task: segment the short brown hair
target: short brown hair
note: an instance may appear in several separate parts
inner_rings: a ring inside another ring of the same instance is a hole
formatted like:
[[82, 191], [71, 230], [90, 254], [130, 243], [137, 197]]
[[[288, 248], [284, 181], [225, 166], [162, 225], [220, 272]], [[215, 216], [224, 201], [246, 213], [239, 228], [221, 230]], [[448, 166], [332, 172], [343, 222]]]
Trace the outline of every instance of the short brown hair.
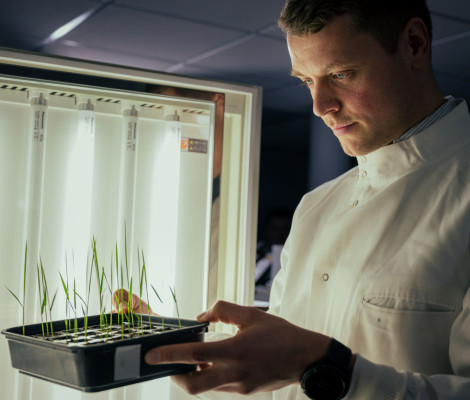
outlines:
[[280, 27], [286, 34], [296, 36], [304, 36], [318, 32], [335, 17], [347, 14], [353, 17], [353, 27], [359, 32], [367, 33], [373, 36], [389, 53], [393, 54], [397, 51], [398, 37], [408, 21], [415, 16], [422, 19], [427, 28], [430, 38], [432, 38], [432, 25], [430, 13], [425, 0], [287, 0], [278, 22]]

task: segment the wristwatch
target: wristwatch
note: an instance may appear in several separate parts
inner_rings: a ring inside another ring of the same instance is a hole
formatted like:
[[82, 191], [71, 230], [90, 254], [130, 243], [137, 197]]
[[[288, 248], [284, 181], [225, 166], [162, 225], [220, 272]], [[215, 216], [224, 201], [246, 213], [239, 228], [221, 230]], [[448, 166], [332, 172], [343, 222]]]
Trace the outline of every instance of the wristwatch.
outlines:
[[312, 364], [305, 370], [300, 379], [300, 383], [303, 390], [307, 397], [314, 400], [338, 400], [343, 398], [346, 394], [349, 388], [352, 372], [350, 368], [352, 353], [350, 349], [339, 342], [332, 338], [326, 355], [321, 359]]

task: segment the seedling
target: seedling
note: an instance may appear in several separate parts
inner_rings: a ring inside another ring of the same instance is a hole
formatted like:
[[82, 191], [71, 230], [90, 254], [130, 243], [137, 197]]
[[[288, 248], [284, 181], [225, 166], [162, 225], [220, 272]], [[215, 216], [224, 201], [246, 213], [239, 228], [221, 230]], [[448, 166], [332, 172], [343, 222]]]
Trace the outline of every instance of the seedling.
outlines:
[[150, 329], [152, 328], [151, 321], [151, 309], [150, 305], [148, 288], [147, 275], [146, 269], [145, 262], [144, 252], [142, 251], [143, 268], [142, 272], [143, 278], [144, 281], [145, 279], [145, 289], [147, 297], [147, 306], [149, 321], [149, 325]]
[[75, 292], [82, 302], [82, 310], [84, 318], [84, 331], [85, 337], [87, 337], [88, 321], [89, 303], [91, 291], [91, 284], [93, 273], [93, 259], [92, 257], [92, 262], [90, 264], [89, 257], [87, 257], [86, 280], [87, 278], [86, 295], [86, 300], [85, 300], [79, 296], [77, 292]]
[[129, 314], [131, 318], [132, 327], [134, 328], [134, 313], [132, 309], [132, 294], [133, 294], [132, 290], [133, 282], [133, 278], [131, 277], [129, 289], [128, 294], [128, 298], [127, 305], [128, 313], [127, 317], [129, 321]]
[[[75, 273], [75, 260], [72, 252], [73, 272], [69, 271], [70, 260], [65, 254], [65, 271], [58, 271], [60, 297], [65, 296], [65, 319], [61, 321], [53, 321], [52, 314], [58, 290], [52, 296], [42, 259], [36, 260], [37, 287], [39, 302], [41, 324], [25, 326], [26, 282], [28, 249], [25, 245], [25, 252], [23, 286], [23, 296], [18, 296], [6, 287], [22, 308], [24, 340], [19, 339], [20, 327], [12, 328], [1, 332], [15, 340], [15, 346], [10, 346], [10, 352], [17, 352], [11, 360], [22, 360], [21, 365], [13, 367], [33, 376], [42, 377], [53, 382], [85, 390], [93, 389], [112, 388], [159, 377], [192, 371], [194, 366], [186, 365], [171, 365], [148, 368], [136, 379], [117, 379], [109, 372], [120, 368], [122, 355], [113, 349], [137, 343], [147, 346], [155, 341], [155, 345], [196, 341], [200, 341], [208, 324], [201, 324], [196, 321], [181, 321], [175, 290], [170, 286], [181, 331], [177, 332], [176, 319], [171, 318], [166, 327], [164, 317], [151, 316], [147, 271], [148, 267], [143, 250], [137, 249], [138, 267], [138, 276], [129, 275], [129, 268], [126, 236], [124, 242], [124, 260], [120, 260], [117, 243], [115, 253], [115, 266], [112, 253], [109, 272], [99, 262], [98, 246], [94, 236], [89, 246], [85, 267], [84, 289], [78, 294]], [[105, 307], [109, 304], [107, 296], [109, 290], [112, 306], [114, 296], [116, 305], [119, 311], [117, 315], [118, 329], [113, 324], [113, 314], [105, 313]], [[92, 290], [98, 289], [99, 299], [99, 315], [89, 315], [89, 307], [92, 296]], [[133, 290], [140, 296], [139, 313], [134, 313], [132, 305]], [[128, 297], [124, 301], [124, 292], [113, 291], [113, 284], [123, 289], [125, 279], [128, 284]], [[143, 312], [144, 295], [148, 305], [148, 323]], [[75, 374], [63, 374], [63, 366], [75, 370]], [[156, 289], [150, 285], [158, 300], [163, 303], [162, 299]], [[80, 307], [84, 318], [76, 318]], [[121, 306], [127, 303], [127, 312], [122, 311]], [[74, 317], [74, 328], [72, 332], [72, 313]], [[163, 336], [153, 337], [165, 331]], [[186, 326], [192, 329], [181, 329]]]
[[45, 306], [41, 296], [42, 291], [41, 290], [41, 286], [42, 288], [41, 282], [39, 265], [37, 262], [36, 267], [37, 274], [38, 286], [39, 304], [41, 305], [40, 310], [41, 310], [40, 314], [41, 322], [41, 327], [42, 333], [43, 339], [45, 335], [43, 317], [43, 312], [44, 306]]
[[[109, 291], [112, 308], [113, 296], [119, 312], [117, 316], [117, 323], [121, 325], [122, 339], [128, 334], [133, 335], [144, 335], [154, 331], [155, 318], [151, 316], [150, 297], [146, 261], [144, 251], [137, 247], [137, 255], [138, 267], [137, 276], [130, 276], [129, 271], [127, 244], [127, 235], [124, 235], [124, 260], [120, 260], [117, 242], [115, 250], [115, 255], [111, 255], [108, 276], [104, 266], [100, 266], [96, 237], [92, 238], [86, 262], [85, 286], [84, 295], [78, 294], [76, 277], [70, 275], [69, 266], [70, 259], [65, 254], [65, 273], [59, 271], [60, 286], [65, 300], [65, 317], [60, 335], [56, 335], [57, 324], [53, 322], [52, 314], [58, 290], [51, 295], [45, 270], [41, 256], [36, 264], [37, 286], [40, 312], [42, 337], [48, 340], [72, 343], [76, 345], [82, 345], [99, 341], [115, 340], [116, 336], [109, 333], [113, 331], [113, 314], [106, 313], [107, 295]], [[89, 308], [92, 291], [95, 287], [91, 282], [96, 279], [99, 297], [99, 315], [93, 318], [96, 322], [96, 329], [89, 328]], [[22, 308], [23, 313], [23, 335], [26, 335], [25, 316], [25, 306], [27, 265], [28, 249], [26, 244], [25, 251], [23, 286], [23, 297], [18, 296], [7, 287], [7, 289]], [[129, 283], [127, 299], [112, 288], [114, 283], [123, 290], [125, 281]], [[169, 286], [175, 304], [179, 327], [182, 327], [175, 289]], [[139, 296], [138, 312], [135, 312], [132, 303], [134, 290]], [[173, 326], [165, 327], [165, 319], [161, 316], [161, 323], [158, 327], [158, 331], [173, 330]], [[148, 306], [148, 323], [143, 312], [143, 304], [145, 298]], [[80, 307], [83, 315], [80, 329], [77, 315]], [[162, 299], [154, 286], [150, 285], [158, 300], [163, 303]], [[122, 313], [121, 308], [124, 301], [127, 306], [127, 311]], [[74, 266], [75, 260], [72, 252], [72, 260]]]
[[[57, 288], [51, 301], [49, 293], [46, 276], [41, 258], [40, 260], [40, 265], [41, 279], [43, 295], [43, 299], [41, 307], [41, 315], [44, 311], [46, 319], [46, 332], [49, 337], [49, 325], [50, 327], [50, 336], [54, 336], [52, 320], [52, 311], [55, 301], [57, 293]], [[49, 309], [49, 316], [50, 322], [48, 322], [48, 317], [47, 312]]]
[[139, 306], [140, 320], [141, 330], [143, 331], [144, 328], [142, 310], [142, 298], [144, 294], [143, 291], [145, 284], [145, 288], [147, 299], [147, 310], [149, 318], [149, 326], [151, 330], [151, 325], [150, 308], [149, 297], [147, 283], [147, 279], [145, 261], [144, 253], [142, 250], [142, 269], [141, 266], [140, 254], [138, 251], [138, 263], [139, 285]]
[[[163, 302], [160, 297], [157, 291], [153, 285], [151, 285], [152, 288], [159, 301], [163, 304]], [[162, 330], [163, 332], [165, 328], [164, 323], [164, 317], [161, 317], [162, 321]]]
[[61, 273], [59, 271], [59, 273], [66, 298], [66, 319], [64, 320], [66, 332], [66, 335], [68, 335], [69, 325], [70, 321], [69, 316], [69, 308], [71, 305], [69, 293], [68, 282], [68, 276], [67, 278], [67, 282], [65, 282], [63, 277]]
[[177, 314], [179, 325], [180, 329], [181, 327], [181, 323], [179, 311], [177, 300], [175, 292], [175, 289], [172, 289], [171, 286], [169, 287], [176, 307]]
[[103, 294], [104, 272], [104, 267], [101, 275], [100, 271], [97, 251], [96, 246], [96, 240], [93, 236], [92, 242], [92, 246], [93, 246], [92, 250], [93, 252], [92, 263], [95, 267], [98, 286], [99, 292], [99, 302], [100, 322], [100, 330], [103, 330]]
[[5, 285], [6, 288], [16, 300], [20, 305], [22, 309], [22, 324], [23, 328], [22, 331], [24, 336], [25, 334], [25, 305], [26, 287], [26, 283], [27, 261], [27, 244], [26, 242], [25, 249], [24, 263], [23, 280], [23, 301], [21, 302], [17, 296]]

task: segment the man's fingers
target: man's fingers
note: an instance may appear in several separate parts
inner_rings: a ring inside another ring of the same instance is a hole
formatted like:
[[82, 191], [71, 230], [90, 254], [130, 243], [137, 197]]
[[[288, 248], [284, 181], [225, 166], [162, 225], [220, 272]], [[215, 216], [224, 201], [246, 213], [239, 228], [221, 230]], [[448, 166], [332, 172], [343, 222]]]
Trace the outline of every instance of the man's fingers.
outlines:
[[162, 346], [149, 350], [145, 355], [145, 362], [150, 365], [174, 363], [195, 364], [205, 364], [220, 360], [229, 359], [224, 343], [225, 341], [231, 339], [227, 339], [217, 342], [211, 342], [207, 343], [201, 342], [195, 342], [171, 345]]
[[218, 301], [215, 305], [208, 310], [197, 317], [198, 321], [203, 322], [221, 322], [238, 326], [243, 326], [260, 317], [264, 312], [252, 307], [241, 306], [231, 303], [223, 301]]
[[[229, 388], [233, 378], [231, 368], [212, 368], [210, 365], [209, 367], [185, 374], [177, 375], [172, 376], [172, 380], [184, 389], [190, 394], [195, 395], [210, 390], [218, 390], [223, 387], [227, 389]], [[227, 391], [236, 391], [230, 389]]]
[[129, 308], [135, 312], [145, 314], [149, 313], [154, 314], [152, 310], [148, 306], [146, 302], [139, 298], [136, 294], [132, 294], [132, 296], [129, 301], [129, 292], [124, 289], [117, 289], [113, 294], [112, 302], [114, 307], [116, 311], [121, 312], [128, 312]]

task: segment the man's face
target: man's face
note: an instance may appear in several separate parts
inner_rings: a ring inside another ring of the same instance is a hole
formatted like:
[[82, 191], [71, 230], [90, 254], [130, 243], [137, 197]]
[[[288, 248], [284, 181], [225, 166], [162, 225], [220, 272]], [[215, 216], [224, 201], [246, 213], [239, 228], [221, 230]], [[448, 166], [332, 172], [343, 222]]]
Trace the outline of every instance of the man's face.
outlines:
[[292, 65], [292, 75], [298, 77], [310, 91], [313, 99], [313, 113], [322, 118], [338, 138], [345, 153], [352, 156], [364, 155], [390, 143], [419, 121], [413, 121], [413, 105], [419, 100], [413, 90], [413, 80], [410, 68], [407, 63], [407, 48], [400, 41], [397, 53], [391, 55], [384, 50], [375, 38], [370, 35], [354, 31], [351, 27], [351, 16], [341, 16], [335, 18], [319, 32], [302, 37], [289, 35], [287, 39]]

